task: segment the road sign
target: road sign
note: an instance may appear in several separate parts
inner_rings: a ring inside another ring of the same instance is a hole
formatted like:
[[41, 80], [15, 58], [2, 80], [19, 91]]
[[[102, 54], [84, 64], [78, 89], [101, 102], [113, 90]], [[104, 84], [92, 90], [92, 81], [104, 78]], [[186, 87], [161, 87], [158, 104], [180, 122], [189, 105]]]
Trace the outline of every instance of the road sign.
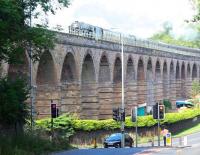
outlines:
[[166, 136], [166, 146], [172, 146], [172, 142], [171, 133], [167, 133]]
[[131, 109], [131, 118], [132, 122], [136, 122], [137, 120], [137, 107], [135, 107]]

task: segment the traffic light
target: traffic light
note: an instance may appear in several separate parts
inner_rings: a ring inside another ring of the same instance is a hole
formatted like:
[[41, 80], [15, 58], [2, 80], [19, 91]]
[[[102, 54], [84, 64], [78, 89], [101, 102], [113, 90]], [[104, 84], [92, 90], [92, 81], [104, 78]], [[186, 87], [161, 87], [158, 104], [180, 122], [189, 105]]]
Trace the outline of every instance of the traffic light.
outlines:
[[113, 108], [112, 112], [113, 110], [113, 120], [118, 121], [119, 121], [119, 108]]
[[131, 118], [132, 122], [136, 122], [137, 120], [137, 107], [135, 107], [131, 109]]
[[57, 116], [57, 111], [56, 104], [55, 103], [51, 103], [51, 118], [56, 118]]
[[158, 103], [156, 103], [153, 107], [153, 117], [154, 119], [158, 119]]
[[165, 106], [163, 105], [159, 105], [159, 119], [164, 119], [165, 115]]
[[120, 121], [126, 122], [125, 121], [125, 111], [120, 113], [121, 114]]
[[164, 119], [165, 115], [165, 106], [162, 104], [160, 104], [156, 103], [153, 107], [153, 118], [156, 119]]

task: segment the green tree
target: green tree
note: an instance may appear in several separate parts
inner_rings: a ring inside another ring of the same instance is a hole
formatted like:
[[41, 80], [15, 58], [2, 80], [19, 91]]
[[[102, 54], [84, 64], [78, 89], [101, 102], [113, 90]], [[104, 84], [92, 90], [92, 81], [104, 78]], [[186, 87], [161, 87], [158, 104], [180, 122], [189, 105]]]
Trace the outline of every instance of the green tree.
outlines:
[[[155, 41], [159, 41], [165, 43], [173, 45], [184, 46], [190, 47], [197, 48], [199, 47], [199, 43], [198, 39], [193, 41], [185, 40], [184, 37], [181, 37], [177, 39], [173, 36], [172, 32], [173, 28], [171, 24], [169, 22], [165, 22], [163, 25], [163, 31], [157, 33], [153, 35], [150, 39]], [[195, 27], [196, 29], [198, 28], [196, 27]]]
[[29, 115], [28, 107], [26, 102], [28, 98], [28, 95], [29, 91], [27, 87], [27, 85], [24, 81], [24, 79], [17, 78], [17, 79], [13, 81], [6, 77], [1, 79], [0, 80], [0, 125], [5, 129], [9, 128], [10, 129], [15, 129], [15, 131], [20, 128], [22, 127]]
[[[31, 45], [32, 49], [32, 58], [35, 62], [40, 59], [42, 53], [47, 50], [52, 49], [54, 46], [55, 36], [54, 32], [48, 30], [48, 24], [42, 24], [30, 25], [32, 19], [36, 19], [40, 17], [44, 14], [55, 14], [58, 9], [69, 6], [69, 0], [0, 0], [0, 65], [3, 61], [12, 64], [20, 64], [25, 63], [21, 60], [23, 60], [24, 53]], [[28, 93], [27, 84], [24, 79], [11, 80], [8, 77], [0, 79], [0, 126], [7, 127], [19, 126], [22, 127], [25, 121], [28, 117], [27, 103], [24, 101], [27, 101]]]
[[23, 54], [22, 53], [28, 48], [31, 43], [33, 51], [32, 57], [34, 60], [38, 60], [43, 52], [44, 51], [53, 48], [54, 42], [55, 37], [53, 32], [47, 30], [48, 26], [47, 24], [38, 24], [33, 26], [35, 27], [30, 27], [30, 19], [40, 18], [41, 12], [45, 14], [50, 13], [55, 14], [56, 10], [62, 7], [68, 7], [69, 3], [69, 0], [0, 0], [0, 62], [3, 60], [9, 63], [19, 63]]

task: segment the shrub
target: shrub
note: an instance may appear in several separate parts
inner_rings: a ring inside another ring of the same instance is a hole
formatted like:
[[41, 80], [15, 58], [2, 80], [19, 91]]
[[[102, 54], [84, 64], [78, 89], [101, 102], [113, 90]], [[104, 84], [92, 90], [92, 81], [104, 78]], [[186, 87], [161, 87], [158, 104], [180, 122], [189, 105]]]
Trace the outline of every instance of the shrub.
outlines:
[[16, 130], [17, 128], [15, 127], [19, 127], [22, 128], [22, 127], [29, 115], [29, 113], [26, 101], [27, 101], [29, 91], [28, 93], [28, 90], [27, 85], [24, 79], [20, 78], [16, 78], [15, 80], [12, 80], [6, 77], [1, 79], [0, 80], [0, 122], [2, 126], [2, 127], [6, 128], [6, 127], [10, 129], [14, 128]]
[[[73, 118], [71, 116], [67, 115], [63, 115], [59, 117], [58, 116], [55, 120], [54, 118], [53, 126], [53, 130], [54, 132], [59, 134], [60, 137], [67, 139], [72, 135], [74, 134]], [[44, 119], [36, 121], [36, 130], [38, 131], [42, 131], [46, 133], [48, 135], [52, 134], [51, 133], [51, 119]]]
[[[75, 131], [86, 131], [105, 130], [110, 130], [119, 129], [120, 127], [120, 123], [115, 121], [111, 119], [103, 120], [82, 120], [76, 119], [72, 117], [69, 117], [69, 115], [64, 115], [55, 119], [55, 128], [60, 130], [59, 131], [67, 132], [68, 136], [72, 135]], [[187, 110], [177, 113], [168, 113], [165, 115], [165, 119], [161, 121], [161, 124], [171, 124], [180, 121], [193, 118], [200, 115], [200, 110], [198, 109], [187, 109]], [[139, 116], [138, 119], [138, 127], [150, 127], [156, 125], [157, 121], [150, 115], [146, 116]], [[39, 120], [36, 122], [38, 127], [45, 129], [47, 131], [51, 130], [50, 129], [50, 119], [42, 119], [44, 120]], [[125, 127], [127, 128], [131, 128], [136, 126], [136, 123], [131, 122], [131, 118], [130, 117], [126, 117]]]

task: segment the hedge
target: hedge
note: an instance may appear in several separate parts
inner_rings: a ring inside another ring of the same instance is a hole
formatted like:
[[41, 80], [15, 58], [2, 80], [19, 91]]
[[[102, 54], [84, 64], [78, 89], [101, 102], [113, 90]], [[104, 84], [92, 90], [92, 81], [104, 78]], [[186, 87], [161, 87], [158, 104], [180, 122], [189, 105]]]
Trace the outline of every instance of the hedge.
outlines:
[[[103, 120], [84, 120], [76, 119], [72, 117], [68, 114], [69, 115], [63, 115], [59, 117], [54, 119], [54, 129], [62, 131], [70, 132], [72, 134], [76, 131], [87, 131], [104, 130], [108, 130], [119, 129], [120, 127], [120, 123], [115, 121], [111, 119]], [[178, 113], [168, 113], [165, 115], [165, 119], [161, 121], [161, 124], [170, 124], [175, 123], [179, 121], [190, 119], [200, 115], [200, 109], [188, 109]], [[153, 126], [158, 122], [150, 115], [146, 116], [142, 116], [138, 117], [138, 127], [149, 127]], [[42, 129], [40, 128], [47, 130], [45, 131], [50, 131], [51, 127], [51, 120], [49, 119], [44, 119], [40, 120], [36, 120], [36, 127]], [[135, 126], [137, 124], [132, 122], [130, 117], [126, 117], [125, 127], [127, 128], [131, 128]]]

